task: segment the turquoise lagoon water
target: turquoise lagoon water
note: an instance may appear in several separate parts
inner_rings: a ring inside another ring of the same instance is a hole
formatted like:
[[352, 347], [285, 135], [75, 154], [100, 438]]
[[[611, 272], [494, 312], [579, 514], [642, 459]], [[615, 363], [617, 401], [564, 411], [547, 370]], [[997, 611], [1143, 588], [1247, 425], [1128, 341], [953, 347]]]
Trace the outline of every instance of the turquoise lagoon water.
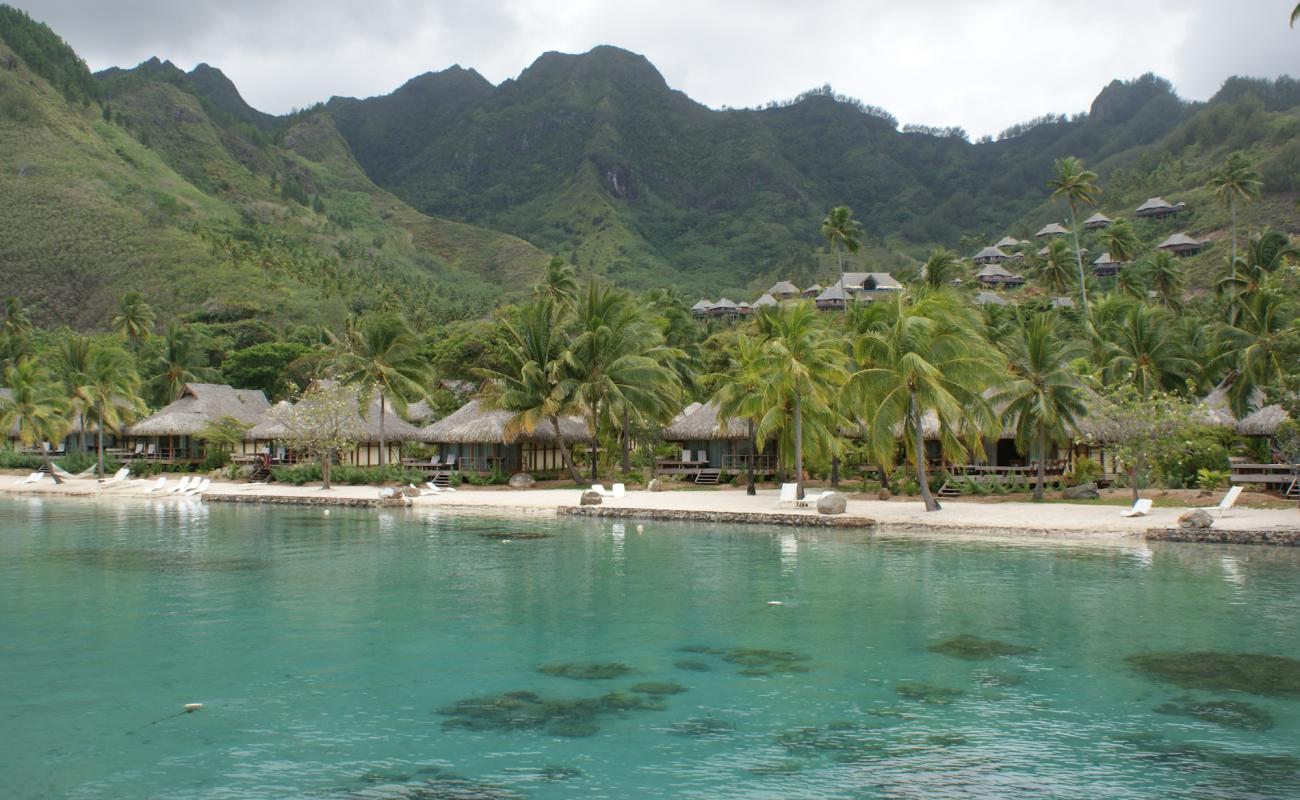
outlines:
[[[1300, 555], [1291, 550], [1200, 546], [1079, 547], [742, 527], [626, 523], [443, 516], [425, 513], [30, 501], [0, 501], [0, 798], [63, 798], [1033, 798], [1300, 797], [1300, 699], [1180, 688], [1138, 672], [1123, 660], [1136, 652], [1205, 650], [1300, 657]], [[927, 649], [962, 634], [1001, 641], [1022, 649], [973, 661]], [[1247, 726], [1166, 711], [1223, 700], [1247, 704]], [[599, 680], [545, 674], [539, 666], [598, 664]], [[176, 713], [189, 701], [206, 704], [197, 714]]]

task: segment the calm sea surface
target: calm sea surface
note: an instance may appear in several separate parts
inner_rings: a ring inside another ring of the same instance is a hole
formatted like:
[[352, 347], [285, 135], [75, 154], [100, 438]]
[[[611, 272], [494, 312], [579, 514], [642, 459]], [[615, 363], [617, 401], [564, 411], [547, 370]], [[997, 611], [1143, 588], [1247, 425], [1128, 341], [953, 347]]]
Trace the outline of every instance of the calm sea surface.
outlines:
[[[1287, 549], [1172, 545], [1128, 548], [996, 543], [753, 527], [625, 523], [450, 516], [425, 513], [0, 500], [0, 798], [660, 798], [1300, 798], [1300, 698], [1285, 690], [1294, 661], [1230, 663], [1222, 685], [1181, 685], [1137, 668], [1129, 655], [1210, 652], [1300, 658], [1300, 553]], [[1255, 686], [1257, 664], [1284, 685]]]

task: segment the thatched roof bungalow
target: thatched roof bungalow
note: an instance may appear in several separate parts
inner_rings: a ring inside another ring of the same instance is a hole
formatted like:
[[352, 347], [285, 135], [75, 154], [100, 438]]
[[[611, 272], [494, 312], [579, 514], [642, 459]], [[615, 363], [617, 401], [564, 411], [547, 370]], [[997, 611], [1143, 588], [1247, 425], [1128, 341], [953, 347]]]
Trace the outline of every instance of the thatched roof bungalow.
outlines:
[[1090, 231], [1103, 229], [1113, 224], [1113, 220], [1098, 211], [1084, 221], [1082, 226], [1084, 230]]
[[[541, 423], [530, 433], [512, 430], [511, 422], [517, 414], [513, 411], [487, 408], [481, 399], [473, 399], [446, 417], [419, 431], [418, 438], [438, 446], [444, 464], [448, 457], [454, 457], [454, 469], [466, 472], [489, 473], [498, 470], [509, 474], [528, 472], [534, 474], [557, 473], [564, 467], [553, 425], [548, 422]], [[584, 422], [576, 417], [561, 417], [560, 428], [567, 447], [591, 442], [591, 436]]]
[[752, 309], [757, 309], [767, 307], [774, 307], [778, 306], [778, 301], [769, 293], [765, 293], [752, 304]]
[[767, 293], [778, 299], [791, 299], [800, 296], [800, 290], [791, 281], [783, 280], [775, 283], [772, 287], [767, 290]]
[[972, 258], [975, 264], [999, 264], [1007, 260], [1010, 257], [997, 246], [990, 246], [984, 248]]
[[1262, 407], [1243, 417], [1236, 422], [1235, 429], [1239, 435], [1253, 437], [1272, 437], [1276, 435], [1279, 425], [1288, 418], [1287, 412], [1280, 406], [1275, 404]]
[[716, 317], [734, 318], [740, 313], [740, 309], [736, 303], [727, 298], [723, 297], [711, 306], [708, 312], [709, 316]]
[[662, 460], [656, 466], [660, 474], [696, 475], [700, 470], [738, 473], [745, 470], [751, 459], [759, 474], [770, 474], [775, 466], [775, 448], [769, 447], [766, 453], [755, 454], [750, 446], [748, 422], [739, 418], [719, 419], [717, 404], [712, 401], [690, 407], [661, 432], [661, 440], [679, 444], [685, 457]]
[[1200, 252], [1206, 244], [1189, 236], [1185, 233], [1175, 233], [1158, 245], [1157, 249], [1166, 251], [1181, 257], [1189, 256]]
[[[262, 420], [248, 430], [241, 448], [241, 454], [269, 456], [271, 463], [290, 463], [301, 460], [302, 454], [296, 452], [286, 439], [287, 431], [269, 415], [264, 415]], [[380, 465], [381, 413], [379, 396], [372, 396], [364, 418], [358, 409], [356, 421], [359, 433], [355, 446], [345, 453], [340, 453], [339, 463], [363, 467]], [[383, 448], [385, 465], [401, 463], [403, 443], [419, 439], [419, 429], [397, 414], [391, 403], [383, 403]], [[280, 401], [276, 408], [292, 405], [285, 401]]]
[[825, 288], [815, 299], [815, 303], [818, 310], [840, 310], [844, 309], [846, 301], [846, 294], [843, 284], [837, 283]]
[[998, 264], [986, 264], [976, 273], [975, 278], [981, 285], [992, 287], [1001, 286], [1017, 287], [1024, 284], [1025, 280], [1022, 276], [1011, 272]]
[[825, 289], [819, 283], [814, 283], [802, 291], [801, 296], [807, 299], [814, 299]]
[[1135, 210], [1135, 217], [1157, 219], [1175, 216], [1187, 207], [1185, 203], [1171, 204], [1163, 197], [1156, 196], [1148, 199]]
[[257, 424], [271, 405], [261, 390], [236, 389], [228, 385], [201, 383], [184, 384], [179, 398], [155, 413], [125, 428], [124, 446], [135, 455], [149, 459], [173, 462], [197, 462], [204, 457], [204, 448], [197, 437], [210, 425], [229, 417], [248, 427]]
[[889, 272], [846, 272], [843, 276], [843, 285], [850, 290], [855, 290], [871, 292], [901, 291], [904, 286]]
[[697, 318], [707, 316], [712, 306], [712, 302], [705, 299], [701, 299], [690, 308], [691, 314]]
[[1016, 248], [1024, 243], [1009, 235], [1004, 237], [994, 244], [993, 247], [1000, 249]]
[[1092, 263], [1092, 267], [1095, 275], [1099, 277], [1112, 277], [1118, 274], [1124, 263], [1113, 259], [1108, 251], [1104, 251]]
[[1066, 235], [1070, 232], [1064, 227], [1058, 223], [1049, 223], [1035, 233], [1035, 237], [1042, 238], [1059, 235]]

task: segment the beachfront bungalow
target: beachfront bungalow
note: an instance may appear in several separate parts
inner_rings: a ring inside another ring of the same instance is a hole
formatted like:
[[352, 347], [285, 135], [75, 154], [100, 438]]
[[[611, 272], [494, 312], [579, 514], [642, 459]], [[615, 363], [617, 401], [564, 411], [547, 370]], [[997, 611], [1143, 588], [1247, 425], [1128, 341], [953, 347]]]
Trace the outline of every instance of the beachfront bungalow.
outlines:
[[1064, 227], [1058, 223], [1049, 223], [1035, 233], [1035, 237], [1039, 238], [1043, 238], [1060, 235], [1066, 235], [1070, 232]]
[[988, 287], [1017, 287], [1023, 285], [1026, 280], [1021, 276], [1011, 272], [998, 264], [987, 264], [976, 273], [975, 278], [981, 285]]
[[231, 417], [242, 425], [253, 426], [261, 421], [270, 404], [261, 390], [236, 389], [228, 385], [201, 383], [184, 384], [179, 398], [152, 415], [126, 427], [121, 450], [117, 455], [125, 459], [140, 459], [170, 463], [196, 463], [204, 459], [204, 445], [198, 437], [210, 425]]
[[1095, 275], [1099, 277], [1113, 277], [1117, 275], [1125, 263], [1118, 261], [1112, 259], [1109, 252], [1105, 251], [1092, 262], [1092, 267]]
[[1205, 243], [1192, 238], [1184, 233], [1175, 233], [1158, 245], [1156, 249], [1163, 250], [1180, 257], [1184, 257], [1196, 254], [1204, 248]]
[[800, 296], [800, 291], [792, 282], [783, 280], [775, 283], [766, 293], [780, 300], [792, 299]]
[[1102, 230], [1113, 224], [1113, 220], [1098, 211], [1085, 220], [1082, 226], [1084, 230], [1089, 231]]
[[803, 290], [801, 296], [806, 299], [815, 299], [825, 289], [819, 283], [814, 283]]
[[1157, 196], [1148, 199], [1135, 210], [1135, 217], [1151, 219], [1161, 219], [1175, 216], [1187, 207], [1185, 203], [1171, 204], [1164, 198]]
[[1009, 258], [1008, 254], [1003, 251], [997, 246], [990, 246], [984, 248], [972, 258], [975, 264], [1000, 264], [1004, 262]]
[[[524, 472], [537, 476], [560, 474], [564, 466], [554, 429], [549, 421], [541, 421], [531, 434], [512, 430], [511, 422], [516, 416], [515, 412], [500, 409], [488, 410], [480, 399], [473, 399], [446, 417], [419, 431], [418, 439], [437, 446], [439, 460], [444, 471], [484, 474], [499, 471], [508, 474]], [[560, 427], [567, 447], [590, 444], [591, 436], [581, 418], [569, 416], [560, 418]]]
[[[261, 420], [247, 431], [235, 460], [244, 463], [262, 462], [266, 466], [296, 463], [306, 459], [306, 454], [296, 450], [288, 439], [286, 430], [269, 415], [264, 415]], [[336, 463], [361, 467], [375, 467], [380, 465], [380, 398], [374, 396], [363, 419], [358, 411], [356, 423], [359, 434], [353, 447], [339, 456]], [[399, 464], [402, 460], [402, 447], [404, 443], [417, 440], [419, 429], [399, 416], [390, 403], [384, 403], [383, 420], [384, 464]], [[288, 401], [281, 401], [276, 408], [289, 406]]]
[[682, 451], [672, 457], [656, 459], [656, 474], [682, 476], [697, 483], [715, 484], [722, 473], [740, 474], [746, 472], [751, 461], [756, 473], [763, 476], [774, 474], [776, 467], [775, 447], [771, 442], [763, 453], [755, 453], [750, 444], [748, 422], [738, 418], [730, 418], [724, 422], [719, 419], [717, 404], [711, 402], [703, 404], [693, 404], [676, 417], [661, 433], [661, 440], [675, 444]]

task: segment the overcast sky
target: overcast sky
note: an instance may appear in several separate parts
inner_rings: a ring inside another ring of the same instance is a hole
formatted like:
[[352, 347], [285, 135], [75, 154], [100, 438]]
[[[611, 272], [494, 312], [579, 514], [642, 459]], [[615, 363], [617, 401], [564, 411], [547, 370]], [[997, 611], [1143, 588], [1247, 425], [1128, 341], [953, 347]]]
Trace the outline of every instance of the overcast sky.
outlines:
[[712, 107], [758, 105], [828, 83], [839, 92], [887, 109], [904, 123], [963, 126], [975, 137], [1045, 113], [1082, 111], [1111, 78], [1132, 78], [1150, 70], [1170, 79], [1183, 97], [1205, 100], [1230, 75], [1300, 75], [1300, 33], [1286, 24], [1295, 0], [822, 0], [815, 3], [784, 0], [369, 0], [7, 0], [48, 24], [96, 68], [133, 65], [156, 54], [187, 69], [203, 61], [223, 69], [253, 106], [277, 114], [337, 95], [362, 97], [389, 92], [414, 75], [458, 64], [473, 68], [495, 83], [514, 77], [544, 51], [583, 52], [598, 44], [613, 44], [648, 56], [671, 86]]

